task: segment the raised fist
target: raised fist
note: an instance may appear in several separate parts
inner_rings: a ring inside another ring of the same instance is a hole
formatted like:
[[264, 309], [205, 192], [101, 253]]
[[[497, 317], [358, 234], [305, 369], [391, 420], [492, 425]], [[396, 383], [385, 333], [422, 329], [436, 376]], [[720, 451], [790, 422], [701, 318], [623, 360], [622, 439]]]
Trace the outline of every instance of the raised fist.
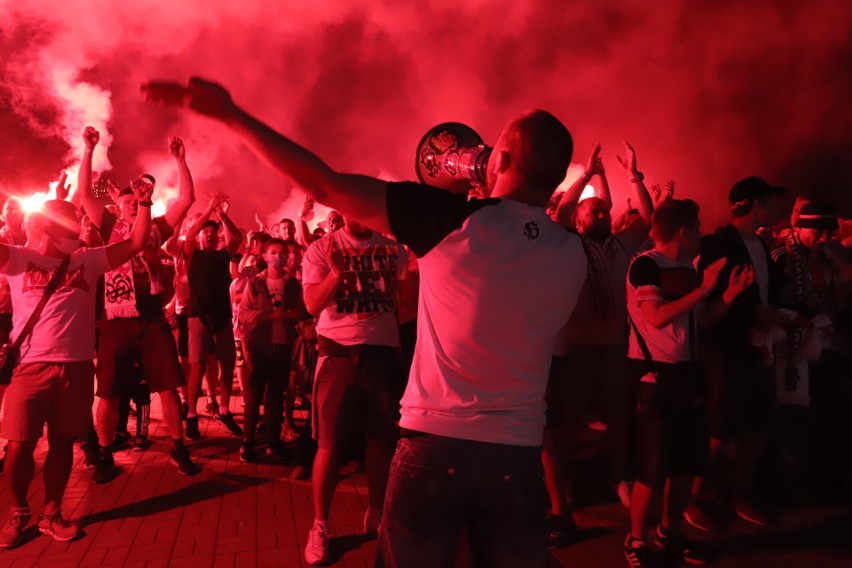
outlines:
[[168, 139], [169, 153], [174, 157], [182, 160], [185, 156], [185, 149], [183, 141], [179, 138], [173, 136]]
[[83, 139], [85, 143], [87, 149], [91, 150], [95, 148], [95, 147], [99, 141], [99, 132], [95, 128], [91, 126], [87, 126], [84, 130], [83, 135]]

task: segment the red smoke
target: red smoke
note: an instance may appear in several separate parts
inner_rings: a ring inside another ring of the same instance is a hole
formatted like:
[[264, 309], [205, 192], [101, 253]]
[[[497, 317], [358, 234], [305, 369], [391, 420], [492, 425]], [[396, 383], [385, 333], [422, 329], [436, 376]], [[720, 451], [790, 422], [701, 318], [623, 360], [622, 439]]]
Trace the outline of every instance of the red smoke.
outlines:
[[183, 137], [199, 194], [221, 191], [231, 194], [234, 216], [249, 228], [256, 211], [267, 221], [279, 218], [300, 199], [281, 206], [292, 189], [221, 127], [205, 120], [147, 106], [139, 99], [138, 86], [147, 79], [179, 79], [196, 74], [225, 83], [242, 106], [318, 153], [334, 167], [395, 179], [414, 179], [414, 146], [429, 127], [445, 121], [466, 122], [492, 143], [506, 119], [530, 107], [546, 108], [563, 120], [576, 138], [575, 162], [583, 163], [595, 144], [600, 141], [617, 209], [623, 208], [629, 190], [614, 158], [626, 138], [636, 147], [639, 166], [652, 184], [675, 179], [679, 195], [699, 199], [708, 226], [723, 218], [726, 193], [735, 180], [757, 174], [796, 193], [806, 191], [831, 196], [849, 215], [852, 172], [852, 113], [848, 109], [852, 83], [852, 3], [820, 0], [805, 3], [744, 1], [719, 7], [717, 3], [620, 1], [432, 2], [319, 1], [299, 3], [146, 0], [118, 3], [27, 0], [16, 3], [0, 17], [0, 192], [23, 193], [46, 189], [62, 168], [76, 168], [81, 127], [92, 122], [101, 130], [103, 148], [95, 156], [95, 170], [108, 168], [120, 183], [149, 170], [163, 186], [177, 181], [165, 145], [170, 133]]

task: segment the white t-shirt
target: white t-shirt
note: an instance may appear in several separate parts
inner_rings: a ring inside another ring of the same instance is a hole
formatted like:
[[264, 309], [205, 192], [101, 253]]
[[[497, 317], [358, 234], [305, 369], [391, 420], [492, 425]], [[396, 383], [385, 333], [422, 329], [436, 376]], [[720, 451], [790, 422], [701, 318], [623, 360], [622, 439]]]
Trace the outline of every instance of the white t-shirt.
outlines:
[[399, 331], [395, 312], [397, 308], [394, 292], [397, 280], [405, 279], [406, 250], [395, 241], [375, 232], [367, 240], [359, 240], [351, 236], [344, 228], [329, 234], [311, 244], [304, 256], [302, 265], [303, 285], [318, 284], [324, 279], [330, 270], [326, 259], [329, 244], [333, 242], [334, 252], [348, 269], [341, 273], [338, 288], [329, 304], [321, 312], [317, 325], [317, 333], [343, 345], [357, 345], [362, 344], [392, 346], [399, 346]]
[[640, 306], [644, 301], [658, 301], [667, 302], [676, 300], [686, 295], [700, 285], [699, 278], [695, 269], [690, 262], [671, 260], [654, 249], [636, 256], [628, 270], [627, 289], [627, 309], [636, 329], [630, 328], [628, 357], [632, 359], [647, 360], [636, 336], [637, 328], [647, 347], [653, 361], [673, 364], [695, 360], [695, 342], [697, 337], [694, 318], [690, 312], [684, 314], [662, 329], [658, 329], [647, 323], [643, 316]]
[[[90, 360], [95, 356], [95, 303], [98, 278], [109, 269], [105, 247], [79, 249], [73, 253], [66, 273], [60, 285], [48, 301], [32, 332], [24, 341], [21, 347], [21, 363], [43, 362], [60, 363]], [[52, 275], [61, 263], [60, 259], [45, 256], [32, 249], [21, 247], [9, 247], [9, 260], [0, 270], [8, 279], [14, 302], [12, 339], [16, 338], [39, 302]]]
[[388, 215], [394, 235], [417, 255], [420, 268], [420, 299], [417, 324], [417, 344], [409, 380], [401, 404], [401, 427], [452, 438], [522, 446], [538, 446], [542, 443], [545, 414], [544, 395], [557, 334], [569, 319], [586, 277], [586, 259], [580, 236], [551, 221], [543, 209], [505, 199], [468, 200], [464, 196], [413, 183], [394, 183], [388, 189]]

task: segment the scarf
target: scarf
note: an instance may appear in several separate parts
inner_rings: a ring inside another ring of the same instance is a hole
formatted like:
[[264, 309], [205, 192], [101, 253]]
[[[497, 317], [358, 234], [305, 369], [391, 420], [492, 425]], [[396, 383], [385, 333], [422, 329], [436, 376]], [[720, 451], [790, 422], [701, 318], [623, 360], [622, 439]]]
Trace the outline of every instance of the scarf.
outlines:
[[[136, 292], [133, 274], [134, 270], [134, 263], [138, 263], [148, 274], [150, 281], [150, 294], [157, 295], [161, 289], [159, 278], [159, 262], [148, 258], [152, 251], [158, 254], [161, 244], [161, 236], [156, 224], [152, 224], [151, 233], [148, 243], [142, 252], [119, 267], [105, 274], [105, 311], [107, 319], [140, 317], [136, 302]], [[130, 235], [131, 225], [122, 219], [117, 219], [110, 234], [107, 245], [111, 245], [128, 239]]]

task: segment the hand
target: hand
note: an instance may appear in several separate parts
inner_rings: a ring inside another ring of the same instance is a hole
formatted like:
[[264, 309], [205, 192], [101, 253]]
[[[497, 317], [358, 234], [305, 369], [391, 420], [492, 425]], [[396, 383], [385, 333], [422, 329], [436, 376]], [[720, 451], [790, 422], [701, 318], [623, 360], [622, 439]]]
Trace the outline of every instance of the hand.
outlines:
[[602, 160], [598, 157], [601, 149], [601, 144], [598, 143], [587, 161], [585, 172], [586, 177], [590, 178], [594, 175], [603, 172]]
[[636, 161], [636, 156], [634, 148], [630, 144], [629, 142], [625, 141], [626, 158], [623, 158], [619, 155], [615, 155], [618, 162], [628, 175], [633, 179], [635, 179], [638, 172]]
[[259, 216], [256, 212], [254, 217], [254, 221], [258, 224], [260, 232], [261, 231], [263, 231], [264, 227], [264, 225]]
[[106, 190], [109, 195], [114, 202], [117, 201], [118, 196], [121, 190], [117, 183], [111, 178], [103, 178]]
[[211, 212], [215, 210], [220, 205], [222, 201], [226, 200], [229, 197], [225, 194], [220, 192], [221, 193], [209, 194], [207, 195], [208, 201], [208, 208]]
[[304, 220], [308, 220], [313, 217], [314, 204], [314, 200], [307, 196], [301, 208], [299, 213], [299, 217]]
[[63, 171], [57, 184], [56, 189], [56, 199], [61, 200], [67, 200], [71, 187], [70, 183], [66, 184], [67, 177], [67, 173]]
[[174, 157], [181, 160], [185, 158], [185, 147], [183, 141], [178, 137], [172, 137], [168, 138], [169, 153]]
[[225, 200], [224, 200], [220, 202], [219, 208], [222, 215], [226, 215], [229, 210], [229, 201]]
[[717, 260], [705, 268], [702, 281], [701, 288], [708, 292], [712, 291], [716, 285], [721, 272], [727, 262], [727, 258], [724, 257]]
[[147, 179], [141, 177], [131, 182], [131, 188], [134, 195], [139, 201], [151, 201], [154, 188], [154, 184], [150, 183]]
[[326, 261], [331, 271], [338, 275], [348, 269], [342, 259], [342, 255], [336, 252], [334, 246], [334, 241], [333, 236], [330, 234], [323, 238], [328, 238], [328, 245], [326, 255]]
[[159, 104], [161, 106], [178, 106], [187, 107], [201, 114], [220, 120], [226, 121], [233, 117], [239, 110], [233, 102], [228, 91], [218, 84], [194, 77], [189, 79], [187, 85], [183, 86], [177, 83], [165, 81], [152, 81], [142, 84], [141, 89], [146, 101]]
[[99, 132], [95, 128], [91, 126], [87, 126], [84, 130], [83, 135], [83, 139], [87, 150], [93, 150], [99, 141]]
[[735, 298], [754, 283], [755, 276], [753, 267], [750, 265], [741, 265], [734, 268], [731, 272], [726, 292], [732, 295], [731, 299]]

